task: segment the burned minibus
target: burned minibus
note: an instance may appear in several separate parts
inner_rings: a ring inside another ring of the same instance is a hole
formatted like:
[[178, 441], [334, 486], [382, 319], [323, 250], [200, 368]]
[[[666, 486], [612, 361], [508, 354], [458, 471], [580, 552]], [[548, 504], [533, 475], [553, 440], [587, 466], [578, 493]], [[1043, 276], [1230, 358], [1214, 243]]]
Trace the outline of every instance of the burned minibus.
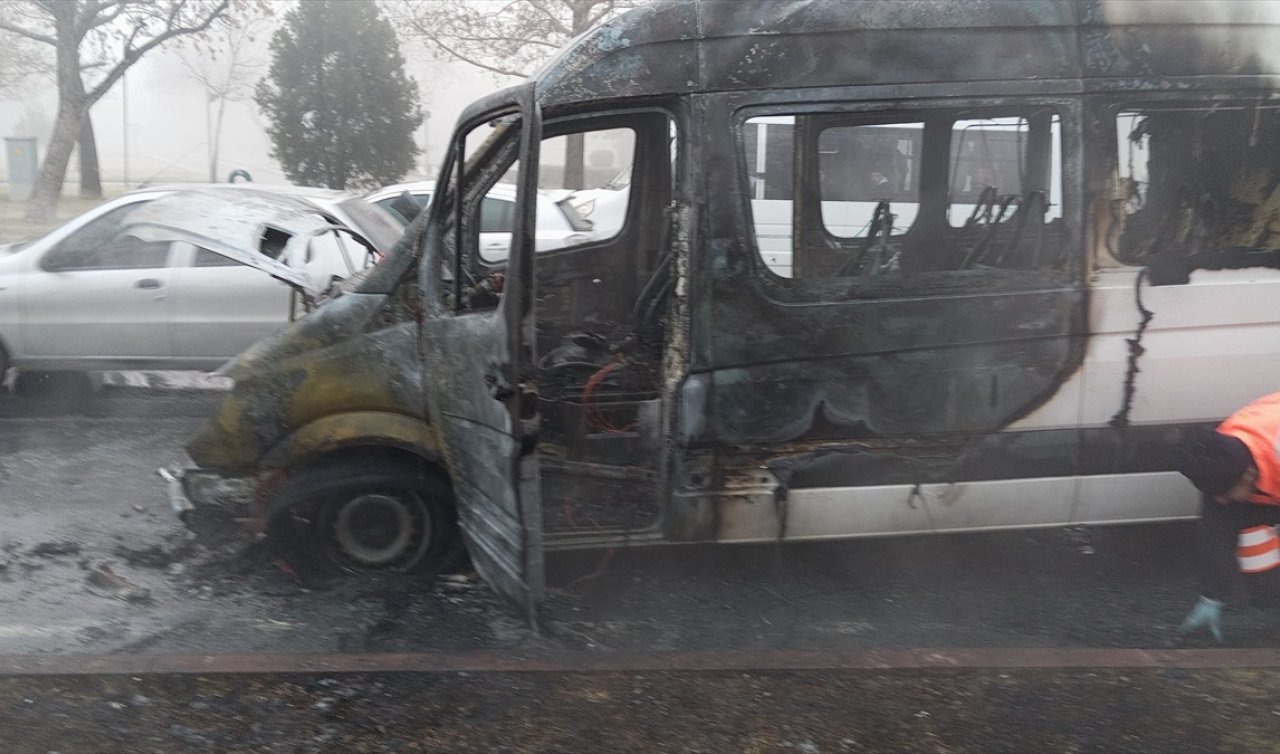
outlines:
[[[238, 384], [220, 413], [188, 448], [204, 473], [250, 476], [258, 487], [258, 513], [353, 570], [423, 570], [443, 561], [459, 537], [486, 581], [532, 616], [543, 598], [542, 556], [546, 549], [686, 542], [763, 542], [1176, 519], [1196, 515], [1195, 491], [1171, 470], [1174, 451], [1187, 435], [1280, 383], [1280, 105], [1272, 56], [1280, 4], [1122, 1], [657, 0], [579, 37], [529, 82], [477, 102], [462, 115], [430, 204], [390, 255], [351, 292], [247, 353], [231, 371]], [[626, 157], [622, 221], [577, 245], [535, 253], [537, 190], [572, 187], [574, 159], [591, 165], [595, 143]], [[497, 183], [519, 187], [503, 249], [484, 241], [486, 196]]]

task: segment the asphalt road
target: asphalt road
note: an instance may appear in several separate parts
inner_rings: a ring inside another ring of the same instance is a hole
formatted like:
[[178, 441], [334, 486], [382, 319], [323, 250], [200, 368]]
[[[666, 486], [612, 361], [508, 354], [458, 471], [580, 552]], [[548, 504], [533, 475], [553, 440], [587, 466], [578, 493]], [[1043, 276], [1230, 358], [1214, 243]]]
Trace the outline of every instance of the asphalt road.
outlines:
[[[172, 514], [156, 469], [182, 459], [181, 444], [220, 398], [216, 391], [134, 380], [70, 404], [0, 396], [0, 606], [0, 653], [440, 651], [476, 649], [536, 654], [565, 650], [850, 649], [905, 647], [1163, 647], [1195, 596], [1190, 560], [1191, 526], [1174, 524], [769, 546], [665, 547], [552, 555], [549, 564], [550, 595], [544, 630], [537, 634], [497, 603], [485, 587], [463, 573], [433, 585], [392, 581], [348, 583], [322, 591], [308, 590], [275, 564], [269, 550], [205, 549]], [[1280, 647], [1280, 614], [1233, 605], [1227, 619], [1228, 640], [1237, 647]]]
[[[669, 547], [550, 555], [550, 593], [543, 629], [537, 633], [513, 616], [470, 573], [451, 574], [434, 584], [398, 581], [346, 582], [324, 590], [306, 589], [262, 547], [205, 547], [172, 515], [158, 468], [182, 460], [182, 443], [221, 398], [214, 385], [131, 375], [73, 401], [0, 396], [0, 655], [473, 652], [528, 658], [707, 650], [858, 650], [924, 647], [985, 648], [1161, 647], [1194, 598], [1188, 524], [1049, 530], [801, 545]], [[577, 752], [778, 752], [1273, 751], [1280, 673], [1270, 670], [944, 668], [925, 670], [550, 672], [442, 672], [185, 675], [163, 674], [0, 676], [0, 750], [8, 752]], [[1226, 618], [1229, 641], [1239, 647], [1280, 647], [1280, 615], [1233, 605]]]
[[1276, 674], [1247, 671], [1019, 670], [971, 670], [925, 675], [870, 671], [810, 672], [564, 673], [421, 674], [53, 677], [0, 679], [0, 748], [11, 754], [171, 753], [448, 752], [484, 754], [537, 752], [823, 754], [866, 752], [996, 753], [1065, 752], [1276, 752], [1275, 724], [1280, 681]]

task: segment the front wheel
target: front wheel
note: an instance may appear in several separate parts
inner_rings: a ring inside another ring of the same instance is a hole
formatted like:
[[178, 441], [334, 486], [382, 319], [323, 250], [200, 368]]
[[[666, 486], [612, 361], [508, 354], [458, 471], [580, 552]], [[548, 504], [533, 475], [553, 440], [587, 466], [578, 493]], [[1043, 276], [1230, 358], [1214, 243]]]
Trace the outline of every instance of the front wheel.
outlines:
[[390, 459], [350, 459], [329, 465], [312, 467], [292, 474], [272, 502], [270, 534], [282, 547], [286, 558], [293, 567], [310, 575], [369, 574], [433, 575], [454, 561], [461, 550], [451, 490], [445, 479], [421, 464]]

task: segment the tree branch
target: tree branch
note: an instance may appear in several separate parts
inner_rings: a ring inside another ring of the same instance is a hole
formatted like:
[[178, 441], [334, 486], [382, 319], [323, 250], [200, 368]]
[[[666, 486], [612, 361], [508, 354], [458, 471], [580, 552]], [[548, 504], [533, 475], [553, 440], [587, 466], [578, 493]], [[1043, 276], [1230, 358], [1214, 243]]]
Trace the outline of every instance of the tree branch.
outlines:
[[122, 59], [127, 57], [133, 46], [133, 42], [145, 27], [145, 23], [139, 21], [130, 32], [122, 47]]
[[[75, 40], [78, 45], [93, 29], [109, 24], [126, 12], [128, 6], [132, 4], [138, 4], [138, 0], [97, 0], [77, 10], [74, 25]], [[108, 15], [100, 16], [103, 11], [112, 10]]]
[[[198, 33], [209, 28], [212, 24], [229, 6], [230, 0], [220, 0], [217, 6], [200, 22], [191, 26], [176, 26], [178, 13], [185, 4], [185, 0], [172, 7], [165, 30], [137, 48], [127, 48], [123, 59], [112, 68], [105, 77], [86, 94], [86, 101], [91, 104], [102, 97], [135, 61], [141, 58], [144, 54], [170, 39], [181, 35]], [[141, 25], [138, 25], [129, 41], [130, 46]]]
[[[78, 36], [81, 40], [92, 29], [111, 23], [126, 11], [127, 3], [121, 2], [110, 4], [102, 4], [91, 14], [85, 14], [83, 27], [77, 30]], [[113, 8], [112, 12], [102, 16], [97, 15], [108, 8]]]
[[6, 21], [0, 19], [0, 29], [13, 33], [32, 40], [52, 45], [56, 47], [57, 43], [56, 39], [51, 36], [40, 34], [18, 26], [13, 25]]
[[528, 0], [529, 4], [536, 10], [539, 11], [552, 26], [555, 31], [568, 37], [574, 36], [571, 28], [565, 25], [557, 14], [547, 6], [545, 0]]
[[589, 14], [588, 25], [593, 27], [600, 23], [620, 8], [624, 8], [629, 9], [637, 7], [634, 3], [627, 2], [620, 4], [614, 0], [603, 0], [592, 5], [595, 10]]
[[[560, 45], [552, 42], [531, 39], [521, 36], [502, 35], [480, 36], [449, 35], [455, 40], [462, 43], [490, 46], [497, 44], [511, 44], [517, 46], [536, 45], [554, 50], [559, 49]], [[433, 41], [439, 37], [432, 37]]]
[[408, 0], [402, 0], [403, 22], [415, 34], [446, 55], [479, 68], [504, 75], [525, 76], [524, 69], [547, 57], [546, 53], [557, 49], [573, 37], [626, 9], [643, 4], [646, 0], [506, 0], [472, 4], [467, 0], [439, 0], [433, 3], [413, 4]]
[[443, 42], [429, 35], [427, 36], [437, 45], [450, 55], [462, 61], [483, 69], [503, 75], [524, 78], [528, 78], [528, 73], [516, 70], [512, 70], [497, 66], [488, 64], [472, 57], [452, 48]]

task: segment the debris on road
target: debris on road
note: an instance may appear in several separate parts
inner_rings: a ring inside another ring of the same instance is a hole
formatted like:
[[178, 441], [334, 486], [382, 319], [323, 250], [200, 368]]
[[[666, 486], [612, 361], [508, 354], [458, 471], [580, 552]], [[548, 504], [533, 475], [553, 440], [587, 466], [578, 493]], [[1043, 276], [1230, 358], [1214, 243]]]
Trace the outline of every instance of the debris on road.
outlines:
[[457, 593], [471, 591], [477, 587], [478, 575], [474, 572], [467, 572], [465, 573], [455, 573], [443, 574], [437, 577], [437, 581], [440, 591]]
[[185, 559], [193, 553], [193, 538], [185, 538], [176, 542], [169, 541], [144, 547], [130, 547], [122, 544], [115, 547], [115, 555], [134, 567], [142, 567], [160, 569], [165, 569], [176, 563]]
[[80, 544], [70, 541], [51, 541], [41, 543], [36, 545], [29, 550], [30, 555], [42, 557], [51, 557], [77, 555], [81, 552], [81, 548]]
[[106, 564], [101, 564], [92, 570], [86, 580], [90, 586], [111, 590], [109, 595], [131, 603], [140, 604], [150, 603], [152, 598], [149, 590], [138, 586], [118, 575]]

